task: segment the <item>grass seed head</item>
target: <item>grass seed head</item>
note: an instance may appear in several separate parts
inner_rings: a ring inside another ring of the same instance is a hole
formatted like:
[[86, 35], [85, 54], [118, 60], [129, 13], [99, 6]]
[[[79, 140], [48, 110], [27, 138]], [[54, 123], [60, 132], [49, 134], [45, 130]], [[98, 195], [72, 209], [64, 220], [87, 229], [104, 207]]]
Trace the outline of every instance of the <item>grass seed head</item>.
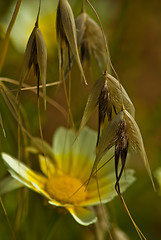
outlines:
[[21, 74], [19, 88], [19, 94], [23, 83], [26, 79], [28, 76], [32, 66], [34, 67], [35, 72], [38, 83], [38, 94], [39, 92], [39, 80], [40, 80], [43, 86], [43, 94], [45, 109], [46, 107], [46, 79], [47, 59], [47, 52], [45, 42], [41, 32], [36, 23], [35, 26], [29, 38], [26, 49], [24, 59], [24, 61]]
[[[118, 113], [103, 130], [98, 144], [96, 157], [91, 173], [91, 177], [98, 164], [107, 151], [114, 146], [115, 146], [115, 161], [116, 183], [116, 189], [119, 194], [120, 192], [119, 185], [119, 181], [120, 179], [125, 166], [127, 154], [129, 150], [135, 158], [136, 160], [140, 158], [144, 163], [149, 176], [153, 185], [153, 186], [155, 190], [155, 187], [150, 167], [147, 156], [145, 150], [142, 137], [138, 126], [136, 122], [132, 116], [131, 116], [127, 110], [124, 109]], [[122, 167], [119, 174], [118, 173], [118, 163], [121, 156], [122, 166]]]
[[77, 37], [77, 41], [78, 45], [81, 49], [82, 56], [82, 60], [85, 61], [85, 60], [89, 61], [89, 57], [93, 52], [94, 57], [96, 60], [103, 74], [105, 68], [107, 68], [108, 58], [109, 57], [106, 51], [106, 49], [105, 45], [102, 31], [98, 24], [87, 14], [85, 12], [81, 12], [77, 17], [75, 21], [76, 23]]
[[[59, 58], [61, 58], [61, 60], [59, 60], [59, 65], [63, 66], [62, 60], [63, 58], [63, 52], [64, 48], [68, 47], [69, 48], [68, 51], [70, 51], [71, 49], [72, 54], [73, 54], [76, 61], [80, 70], [85, 83], [87, 84], [83, 69], [81, 63], [78, 51], [77, 40], [76, 29], [74, 17], [72, 10], [67, 0], [59, 0], [57, 11], [56, 26], [57, 35], [58, 39], [58, 44], [59, 50], [58, 48], [59, 54]], [[59, 70], [60, 72], [60, 68], [59, 66]]]
[[[117, 139], [115, 143], [115, 167], [116, 179], [116, 183], [115, 188], [116, 186], [116, 190], [120, 195], [120, 190], [119, 181], [122, 175], [123, 171], [124, 170], [127, 156], [129, 142], [128, 144], [128, 138], [126, 122], [124, 117], [120, 123], [119, 129], [117, 135]], [[121, 157], [122, 166], [120, 171], [118, 175], [119, 158], [120, 159]]]
[[119, 113], [122, 109], [123, 106], [134, 117], [135, 115], [135, 109], [128, 95], [123, 87], [119, 82], [119, 81], [106, 72], [94, 83], [94, 84], [89, 94], [87, 101], [82, 119], [80, 126], [80, 130], [84, 127], [97, 105], [98, 107], [99, 105], [99, 125], [98, 136], [98, 140], [99, 142], [100, 126], [104, 123], [105, 117], [107, 115], [109, 121], [111, 120], [112, 116], [112, 110], [113, 108], [115, 114]]

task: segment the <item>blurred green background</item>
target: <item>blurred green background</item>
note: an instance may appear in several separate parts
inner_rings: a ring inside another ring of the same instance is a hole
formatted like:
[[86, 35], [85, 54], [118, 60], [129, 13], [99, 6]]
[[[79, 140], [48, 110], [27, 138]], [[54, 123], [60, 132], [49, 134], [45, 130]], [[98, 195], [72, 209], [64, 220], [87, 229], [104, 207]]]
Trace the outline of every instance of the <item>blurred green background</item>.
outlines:
[[[122, 84], [127, 91], [136, 109], [136, 120], [140, 128], [151, 167], [153, 173], [161, 164], [161, 62], [161, 2], [157, 0], [152, 1], [148, 0], [137, 1], [131, 0], [91, 0], [101, 20], [107, 37], [111, 60]], [[23, 202], [26, 213], [21, 220], [17, 239], [54, 239], [58, 240], [65, 239], [88, 239], [90, 230], [77, 224], [70, 215], [61, 213], [44, 203], [42, 198], [34, 192], [24, 193], [15, 191], [2, 197], [12, 227], [18, 218], [16, 213], [22, 203], [22, 196], [25, 196]], [[133, 185], [124, 195], [127, 204], [133, 217], [138, 225], [146, 236], [148, 240], [161, 239], [161, 196], [153, 190], [152, 185], [143, 164], [137, 161], [128, 163], [128, 166], [133, 167], [136, 171], [137, 180]], [[38, 5], [38, 1], [27, 0], [23, 0], [18, 17], [12, 31], [9, 47], [1, 74], [1, 77], [5, 77], [19, 80], [24, 54], [26, 44], [35, 22]], [[51, 0], [42, 0], [42, 6], [40, 18], [40, 27], [44, 36], [47, 47], [48, 55], [47, 83], [58, 81], [58, 63], [55, 25], [55, 21], [57, 1]], [[76, 124], [79, 124], [83, 111], [88, 93], [92, 84], [101, 74], [93, 61], [90, 68], [91, 74], [91, 78], [88, 88], [81, 82], [77, 67], [73, 65], [72, 86], [72, 110]], [[11, 154], [17, 157], [17, 125], [4, 101], [2, 96], [0, 96], [0, 109], [7, 138], [4, 138], [2, 130], [0, 128], [0, 150]], [[55, 130], [58, 126], [67, 125], [66, 120], [59, 110], [48, 104], [46, 113], [44, 112], [42, 103], [41, 113], [44, 139], [50, 143]], [[127, 233], [130, 239], [135, 240], [139, 238], [119, 199], [117, 198], [108, 205], [112, 216], [112, 220], [117, 223], [120, 228]], [[39, 136], [39, 128], [38, 124], [36, 95], [28, 91], [23, 94], [22, 103], [29, 121], [29, 132], [35, 136]], [[5, 33], [15, 7], [17, 1], [11, 0], [6, 1], [1, 0], [0, 7], [0, 53], [1, 55]], [[66, 107], [63, 89], [61, 86], [47, 88], [47, 95], [65, 108]], [[1, 205], [0, 208], [0, 239], [7, 240], [12, 238], [6, 218]], [[76, 17], [79, 13], [81, 8], [81, 1], [75, 0], [71, 0], [70, 3]], [[2, 178], [7, 175], [6, 168], [0, 160], [0, 177]], [[87, 124], [91, 127], [97, 130], [97, 122], [93, 116]], [[87, 5], [87, 12], [97, 21], [91, 9]], [[7, 86], [11, 89], [15, 89], [18, 87], [7, 83]], [[30, 80], [28, 84], [33, 85], [37, 85]]]

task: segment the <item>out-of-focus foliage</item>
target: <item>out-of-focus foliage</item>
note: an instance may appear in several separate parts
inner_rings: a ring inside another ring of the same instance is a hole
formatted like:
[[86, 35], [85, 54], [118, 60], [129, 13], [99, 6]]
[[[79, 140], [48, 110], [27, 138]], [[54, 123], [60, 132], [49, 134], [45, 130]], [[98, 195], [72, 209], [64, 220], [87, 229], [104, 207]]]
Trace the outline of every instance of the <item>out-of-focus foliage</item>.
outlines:
[[[156, 0], [152, 1], [112, 0], [101, 0], [97, 1], [91, 0], [102, 22], [107, 39], [111, 60], [119, 76], [121, 83], [125, 88], [136, 109], [136, 119], [141, 131], [152, 172], [161, 165], [161, 86], [160, 82], [161, 74], [161, 30], [160, 26], [161, 18], [161, 2]], [[21, 224], [18, 222], [22, 200], [22, 192], [15, 191], [3, 196], [3, 201], [10, 221], [13, 228], [19, 226], [17, 239], [57, 239], [55, 240], [88, 239], [91, 234], [91, 230], [87, 228], [79, 226], [69, 215], [60, 210], [56, 210], [49, 206], [35, 193], [31, 192], [25, 195]], [[136, 222], [148, 239], [161, 239], [161, 207], [160, 209], [161, 198], [153, 189], [143, 164], [135, 158], [134, 161], [128, 162], [128, 166], [135, 168], [137, 173], [137, 181], [128, 192], [124, 194], [128, 206]], [[25, 47], [29, 36], [34, 26], [38, 7], [38, 1], [24, 0], [23, 2], [11, 35], [11, 39], [2, 71], [0, 77], [6, 77], [19, 80], [24, 56]], [[47, 79], [47, 83], [55, 82], [59, 80], [55, 20], [56, 8], [58, 1], [46, 0], [42, 1], [42, 6], [39, 24], [47, 46], [48, 58]], [[81, 77], [78, 69], [75, 63], [73, 65], [71, 97], [72, 100], [71, 105], [76, 126], [79, 126], [81, 117], [83, 113], [88, 94], [94, 81], [100, 77], [101, 73], [95, 61], [92, 62], [86, 74], [90, 79], [87, 87], [80, 81]], [[2, 95], [0, 93], [0, 110], [6, 134], [6, 139], [3, 135], [2, 129], [0, 127], [0, 151], [6, 152], [15, 156], [17, 155], [17, 124], [7, 106]], [[42, 100], [41, 105], [41, 114], [44, 139], [50, 143], [54, 132], [57, 127], [62, 125], [66, 126], [66, 120], [59, 110], [47, 103], [47, 110], [44, 112]], [[138, 237], [119, 199], [116, 199], [107, 205], [112, 221], [117, 223], [120, 228], [128, 235], [131, 240], [136, 240]], [[29, 91], [25, 91], [22, 97], [22, 103], [28, 122], [30, 133], [34, 136], [39, 136], [39, 131], [36, 94]], [[16, 3], [15, 0], [6, 1], [2, 0], [0, 4], [0, 55], [2, 50], [4, 36]], [[47, 87], [47, 95], [67, 109], [63, 92], [63, 86], [57, 87]], [[1, 205], [0, 206], [0, 231], [1, 239], [11, 239], [11, 235], [7, 221]], [[75, 17], [80, 13], [81, 5], [81, 1], [75, 0], [70, 1]], [[94, 112], [88, 123], [90, 127], [97, 129], [97, 116]], [[0, 177], [7, 175], [7, 171], [1, 160], [0, 163]], [[86, 4], [86, 11], [97, 23], [97, 19], [91, 9]], [[29, 162], [33, 167], [37, 169], [37, 160], [34, 156]], [[11, 89], [15, 90], [18, 86], [8, 83], [7, 86]], [[36, 80], [33, 84], [29, 78], [28, 84], [32, 85], [36, 85]]]

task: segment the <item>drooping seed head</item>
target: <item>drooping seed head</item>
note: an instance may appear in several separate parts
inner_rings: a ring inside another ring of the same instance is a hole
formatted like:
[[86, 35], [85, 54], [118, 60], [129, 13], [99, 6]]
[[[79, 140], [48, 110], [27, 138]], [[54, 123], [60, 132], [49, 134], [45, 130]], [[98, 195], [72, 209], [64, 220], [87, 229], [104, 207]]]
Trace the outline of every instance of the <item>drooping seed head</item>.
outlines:
[[86, 60], [88, 61], [91, 54], [91, 52], [94, 56], [103, 74], [105, 68], [107, 67], [108, 61], [109, 56], [106, 50], [105, 44], [102, 31], [98, 24], [87, 14], [85, 12], [81, 12], [77, 17], [75, 21], [76, 22], [77, 38], [78, 47], [82, 48], [81, 49], [82, 56], [82, 60]]
[[[61, 70], [60, 67], [62, 65], [61, 60], [63, 57], [63, 48], [66, 47], [70, 48], [72, 53], [73, 54], [76, 61], [80, 70], [85, 83], [87, 84], [83, 69], [81, 63], [79, 56], [77, 44], [77, 39], [75, 22], [73, 13], [71, 8], [67, 0], [59, 0], [57, 11], [57, 18], [56, 25], [58, 41], [59, 61], [59, 71]], [[59, 75], [61, 76], [60, 72]]]
[[19, 86], [19, 92], [18, 90], [19, 94], [23, 83], [27, 78], [31, 69], [32, 65], [34, 68], [35, 72], [38, 83], [40, 79], [41, 82], [43, 87], [43, 95], [45, 107], [46, 109], [46, 80], [47, 60], [47, 52], [45, 42], [42, 34], [38, 26], [35, 23], [35, 26], [29, 38], [26, 49], [24, 59], [24, 61], [21, 74]]
[[[92, 114], [97, 105], [100, 105], [100, 109], [103, 110], [103, 114], [107, 114], [109, 121], [111, 118], [111, 108], [113, 107], [114, 111], [117, 115], [122, 109], [122, 105], [134, 118], [135, 113], [135, 109], [128, 95], [123, 87], [119, 82], [119, 81], [106, 72], [95, 82], [89, 94], [87, 101], [82, 119], [80, 126], [80, 130], [83, 128]], [[101, 111], [100, 114], [102, 114]]]
[[[144, 163], [146, 169], [153, 185], [153, 186], [155, 190], [155, 187], [150, 167], [147, 156], [145, 150], [142, 137], [138, 126], [135, 120], [134, 119], [127, 110], [123, 109], [123, 110], [119, 112], [103, 130], [103, 131], [98, 144], [98, 149], [96, 157], [90, 176], [89, 181], [93, 174], [98, 164], [107, 151], [114, 146], [115, 146], [115, 158], [116, 184], [117, 190], [119, 193], [119, 181], [123, 171], [125, 164], [128, 151], [130, 151], [132, 155], [133, 156], [134, 156], [136, 160], [140, 158]], [[121, 157], [122, 163], [122, 168], [118, 176], [118, 162], [120, 157]]]

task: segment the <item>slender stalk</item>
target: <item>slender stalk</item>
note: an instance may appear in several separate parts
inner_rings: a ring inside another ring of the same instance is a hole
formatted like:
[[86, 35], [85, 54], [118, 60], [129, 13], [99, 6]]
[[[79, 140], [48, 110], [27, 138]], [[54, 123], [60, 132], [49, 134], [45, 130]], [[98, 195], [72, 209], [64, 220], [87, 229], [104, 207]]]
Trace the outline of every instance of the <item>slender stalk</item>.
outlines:
[[55, 211], [53, 215], [52, 213], [51, 220], [49, 222], [48, 227], [45, 234], [42, 239], [45, 240], [49, 240], [53, 238], [53, 233], [55, 229], [57, 226], [59, 218], [59, 216]]
[[20, 113], [20, 96], [19, 94], [18, 98], [19, 96], [17, 109], [18, 113], [18, 160], [20, 160], [21, 154], [21, 135], [20, 124], [21, 120]]
[[[107, 41], [105, 35], [102, 24], [98, 15], [95, 9], [89, 1], [90, 0], [86, 0], [89, 5], [93, 11], [97, 18], [101, 29], [104, 41], [106, 51], [109, 61], [111, 67], [116, 77], [119, 82], [120, 83], [120, 82], [118, 75], [113, 66], [111, 61], [108, 49]], [[121, 84], [120, 84], [120, 88], [120, 89], [122, 93], [122, 89]], [[124, 105], [123, 102], [123, 95], [122, 98], [122, 105]], [[107, 72], [108, 69], [107, 68], [105, 72]]]
[[39, 6], [38, 10], [37, 17], [35, 24], [35, 27], [38, 27], [39, 16], [40, 14], [41, 4], [41, 0], [39, 0]]
[[[80, 187], [68, 198], [70, 199], [85, 185], [86, 185], [85, 192], [89, 183], [89, 177], [88, 179], [84, 181]], [[105, 165], [113, 159], [114, 155], [111, 157], [102, 165], [96, 170], [95, 171], [93, 174], [93, 176], [97, 174], [96, 173], [102, 169]]]
[[0, 202], [6, 217], [8, 224], [12, 234], [12, 239], [16, 240], [16, 237], [12, 227], [9, 219], [4, 205], [1, 197], [0, 198]]
[[[49, 97], [47, 96], [46, 98], [47, 102], [53, 106], [63, 115], [66, 120], [67, 118], [67, 113], [65, 109], [58, 103]], [[3, 86], [2, 81], [5, 82], [11, 83], [12, 84], [19, 85], [19, 82], [15, 80], [7, 78], [0, 78], [0, 86], [1, 84], [4, 89], [4, 84]], [[25, 87], [20, 90], [31, 90], [33, 93], [37, 94], [37, 90], [36, 92], [37, 86], [32, 87], [24, 83], [23, 82], [23, 87]], [[54, 83], [47, 84], [47, 86], [53, 86], [58, 84], [58, 82]], [[41, 92], [40, 91], [40, 96], [43, 97], [43, 93]], [[39, 88], [42, 88], [42, 85], [40, 85]], [[8, 91], [7, 88], [6, 91]]]
[[127, 206], [122, 195], [120, 195], [122, 194], [117, 192], [119, 196], [121, 201], [122, 201], [124, 207], [129, 217], [132, 222], [132, 223], [136, 230], [141, 240], [148, 240], [146, 238], [139, 228], [136, 224], [134, 220], [133, 221], [133, 217], [132, 217], [130, 212], [129, 211]]
[[66, 82], [64, 80], [64, 73], [62, 74], [63, 78], [64, 88], [64, 92], [66, 100], [66, 101], [68, 108], [69, 117], [73, 128], [75, 129], [75, 126], [72, 114], [71, 110], [70, 103], [67, 92]]
[[[100, 203], [102, 213], [102, 217], [103, 217], [107, 227], [107, 231], [109, 235], [110, 240], [113, 240], [109, 227], [107, 223], [106, 214], [105, 213], [105, 209], [104, 209], [101, 197], [101, 194], [99, 189], [99, 185], [97, 173], [98, 171], [97, 166], [96, 168], [96, 177], [97, 187], [98, 195]], [[99, 240], [99, 237], [100, 233], [98, 228], [97, 223], [95, 223], [97, 235], [98, 235], [98, 240]], [[100, 239], [102, 239], [101, 237]]]
[[[40, 100], [39, 95], [37, 99], [37, 103], [38, 117], [38, 122], [39, 126], [40, 136], [42, 144], [42, 149], [44, 149], [44, 139], [43, 134], [41, 121], [40, 106]], [[47, 176], [49, 172], [49, 169], [46, 158], [45, 156], [46, 167], [47, 169]], [[45, 152], [44, 150], [43, 152]]]
[[82, 7], [81, 12], [85, 12], [85, 0], [82, 0]]
[[3, 133], [4, 137], [6, 137], [6, 133], [4, 127], [2, 117], [0, 112], [0, 123]]
[[69, 88], [68, 93], [69, 91], [68, 95], [69, 93], [69, 104], [71, 107], [71, 72], [69, 72], [69, 77], [68, 78], [69, 84]]
[[7, 29], [6, 35], [5, 36], [3, 48], [2, 53], [0, 57], [0, 73], [1, 71], [3, 66], [7, 51], [9, 43], [10, 34], [14, 24], [20, 8], [22, 1], [23, 0], [17, 0], [17, 3], [13, 14], [11, 20]]

